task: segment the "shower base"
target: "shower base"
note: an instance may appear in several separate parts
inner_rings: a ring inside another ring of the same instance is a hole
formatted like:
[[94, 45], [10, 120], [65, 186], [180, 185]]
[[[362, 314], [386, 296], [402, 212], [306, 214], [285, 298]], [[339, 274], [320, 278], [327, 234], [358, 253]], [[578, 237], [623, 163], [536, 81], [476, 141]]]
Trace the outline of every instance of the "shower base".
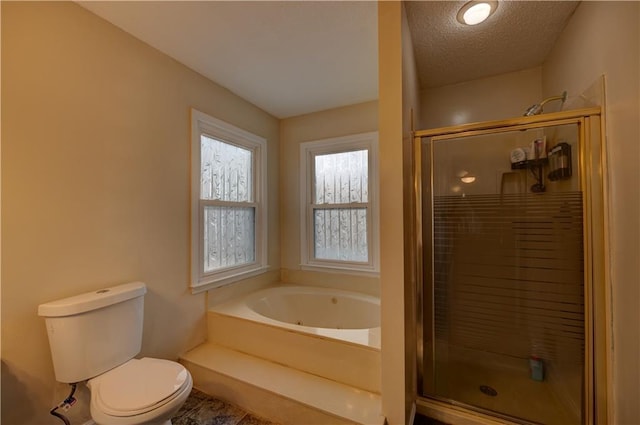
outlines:
[[436, 361], [435, 391], [439, 398], [457, 401], [456, 402], [535, 423], [543, 423], [549, 425], [581, 425], [580, 399], [575, 400], [569, 394], [566, 388], [573, 388], [572, 395], [580, 394], [581, 384], [581, 372], [579, 368], [575, 368], [570, 376], [566, 375], [567, 369], [563, 368], [562, 382], [555, 376], [553, 371], [548, 371], [544, 381], [531, 380], [527, 359], [518, 358], [438, 343], [438, 358], [444, 361]]

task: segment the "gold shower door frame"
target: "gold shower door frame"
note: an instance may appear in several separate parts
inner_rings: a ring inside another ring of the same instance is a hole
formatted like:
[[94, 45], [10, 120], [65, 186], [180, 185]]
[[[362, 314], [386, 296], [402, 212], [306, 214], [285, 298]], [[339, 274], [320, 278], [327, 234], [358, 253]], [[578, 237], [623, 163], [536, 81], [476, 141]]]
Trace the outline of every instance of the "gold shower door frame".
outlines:
[[[505, 120], [475, 123], [414, 132], [413, 159], [413, 204], [415, 208], [416, 226], [413, 243], [416, 262], [417, 356], [418, 388], [416, 388], [418, 412], [448, 423], [497, 423], [491, 413], [485, 414], [479, 409], [473, 411], [461, 406], [420, 395], [425, 359], [423, 334], [426, 326], [434, 327], [433, 313], [434, 305], [423, 305], [426, 278], [431, 280], [428, 286], [433, 292], [433, 265], [426, 266], [430, 276], [423, 276], [425, 271], [422, 220], [422, 184], [423, 172], [432, 172], [422, 169], [422, 138], [429, 137], [437, 141], [469, 136], [476, 136], [570, 124], [578, 125], [580, 188], [583, 194], [584, 291], [585, 364], [584, 369], [583, 418], [586, 425], [607, 424], [610, 416], [609, 405], [611, 386], [611, 361], [609, 357], [611, 316], [609, 308], [610, 302], [610, 284], [609, 263], [606, 255], [608, 238], [606, 224], [608, 218], [605, 206], [607, 201], [605, 131], [600, 108], [588, 108]], [[433, 229], [428, 248], [433, 260]], [[433, 352], [428, 354], [433, 362], [435, 357]], [[504, 423], [505, 417], [494, 415]]]

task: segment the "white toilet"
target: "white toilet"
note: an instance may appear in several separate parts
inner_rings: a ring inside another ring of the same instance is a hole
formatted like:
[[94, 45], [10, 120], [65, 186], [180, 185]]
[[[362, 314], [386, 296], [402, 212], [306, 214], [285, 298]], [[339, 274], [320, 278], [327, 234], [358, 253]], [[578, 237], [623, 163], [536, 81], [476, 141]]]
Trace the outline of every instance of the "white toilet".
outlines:
[[135, 359], [141, 348], [145, 283], [134, 282], [39, 305], [38, 314], [45, 318], [56, 379], [60, 382], [75, 383], [87, 380], [87, 385], [91, 393], [90, 409], [93, 420], [100, 425], [125, 425], [155, 424], [171, 425], [171, 419], [186, 400], [192, 389], [192, 377], [181, 364], [172, 361], [150, 358]]

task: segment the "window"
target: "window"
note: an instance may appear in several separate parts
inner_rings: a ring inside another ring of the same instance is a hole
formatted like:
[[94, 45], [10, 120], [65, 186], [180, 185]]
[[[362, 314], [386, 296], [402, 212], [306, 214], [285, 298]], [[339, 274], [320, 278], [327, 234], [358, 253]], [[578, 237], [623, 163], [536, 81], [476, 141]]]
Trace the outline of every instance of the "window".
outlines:
[[191, 286], [196, 291], [208, 289], [262, 272], [266, 267], [266, 143], [264, 139], [200, 112], [192, 109], [191, 119], [192, 123], [191, 240], [192, 247], [191, 262], [192, 273]]
[[302, 184], [301, 199], [301, 254], [302, 266], [306, 268], [333, 268], [347, 271], [370, 272], [378, 272], [378, 219], [377, 196], [377, 132], [330, 139], [301, 143], [301, 180]]

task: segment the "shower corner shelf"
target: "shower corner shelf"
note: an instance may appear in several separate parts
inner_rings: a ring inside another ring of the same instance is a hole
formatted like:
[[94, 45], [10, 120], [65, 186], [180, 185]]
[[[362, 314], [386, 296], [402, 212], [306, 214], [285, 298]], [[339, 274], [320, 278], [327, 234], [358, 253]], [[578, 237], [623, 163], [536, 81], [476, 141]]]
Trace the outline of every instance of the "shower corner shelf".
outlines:
[[548, 164], [549, 161], [547, 157], [543, 158], [522, 161], [511, 164], [511, 170], [524, 169], [533, 169], [540, 168]]

